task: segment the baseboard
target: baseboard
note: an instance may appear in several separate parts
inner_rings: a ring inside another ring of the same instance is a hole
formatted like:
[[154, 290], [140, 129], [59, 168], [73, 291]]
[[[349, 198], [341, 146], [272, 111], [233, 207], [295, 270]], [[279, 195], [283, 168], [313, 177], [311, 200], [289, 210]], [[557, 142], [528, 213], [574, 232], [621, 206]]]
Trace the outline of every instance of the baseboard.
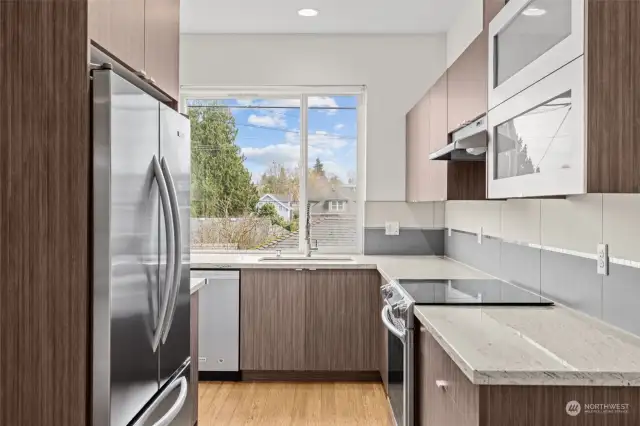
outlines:
[[242, 381], [290, 381], [325, 382], [382, 382], [381, 377], [378, 371], [281, 371], [242, 371]]
[[237, 371], [198, 371], [198, 381], [239, 381], [242, 379], [241, 372]]

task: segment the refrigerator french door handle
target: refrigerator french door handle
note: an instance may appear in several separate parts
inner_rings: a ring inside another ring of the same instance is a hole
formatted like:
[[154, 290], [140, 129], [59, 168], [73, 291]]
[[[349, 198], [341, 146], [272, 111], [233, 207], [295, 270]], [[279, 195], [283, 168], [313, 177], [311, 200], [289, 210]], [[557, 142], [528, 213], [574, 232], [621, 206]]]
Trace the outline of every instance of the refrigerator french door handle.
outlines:
[[155, 353], [159, 347], [162, 336], [163, 327], [168, 313], [171, 293], [171, 284], [174, 278], [175, 262], [174, 254], [176, 245], [172, 219], [171, 205], [166, 181], [162, 171], [161, 166], [156, 156], [154, 154], [153, 159], [154, 176], [157, 182], [163, 211], [166, 233], [166, 240], [167, 262], [164, 287], [162, 294], [162, 299], [157, 326], [154, 332], [152, 344], [153, 350]]
[[174, 213], [172, 217], [176, 244], [174, 248], [175, 264], [174, 275], [171, 290], [171, 299], [169, 305], [169, 311], [167, 316], [162, 338], [162, 343], [166, 342], [172, 323], [176, 307], [182, 271], [182, 235], [177, 194], [174, 181], [164, 156], [161, 160], [161, 168], [167, 182], [167, 186], [172, 213]]
[[170, 425], [182, 408], [187, 398], [188, 390], [188, 383], [185, 377], [183, 376], [169, 384], [153, 403], [149, 406], [147, 410], [132, 426], [145, 426], [149, 417], [161, 402], [179, 386], [180, 388], [180, 392], [176, 401], [172, 407], [155, 423], [151, 426], [166, 426]]

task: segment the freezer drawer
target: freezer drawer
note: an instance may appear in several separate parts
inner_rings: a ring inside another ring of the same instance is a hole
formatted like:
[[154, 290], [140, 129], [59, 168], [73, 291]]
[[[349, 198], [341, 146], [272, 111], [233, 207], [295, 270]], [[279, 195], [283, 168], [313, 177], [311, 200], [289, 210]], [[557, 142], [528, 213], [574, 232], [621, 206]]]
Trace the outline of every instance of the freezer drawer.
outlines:
[[196, 419], [192, 419], [192, 405], [194, 400], [197, 396], [192, 395], [190, 383], [190, 361], [187, 361], [181, 369], [160, 391], [131, 425], [132, 426], [192, 426]]
[[199, 361], [198, 367], [201, 372], [239, 372], [239, 307], [240, 278], [239, 271], [201, 271], [191, 271], [193, 278], [207, 278], [207, 283], [199, 292], [198, 340]]

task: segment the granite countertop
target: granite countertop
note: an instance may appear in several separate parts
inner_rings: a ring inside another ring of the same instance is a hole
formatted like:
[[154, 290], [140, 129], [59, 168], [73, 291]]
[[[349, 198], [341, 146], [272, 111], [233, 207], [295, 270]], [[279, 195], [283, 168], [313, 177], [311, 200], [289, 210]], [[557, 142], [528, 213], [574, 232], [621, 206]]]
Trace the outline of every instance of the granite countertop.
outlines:
[[196, 292], [202, 288], [206, 283], [206, 279], [204, 278], [190, 278], [190, 294], [192, 294]]
[[[262, 254], [205, 254], [196, 252], [191, 254], [191, 269], [235, 269], [252, 268], [269, 269], [273, 268], [280, 269], [377, 269], [387, 281], [394, 279], [448, 279], [471, 278], [488, 278], [485, 274], [449, 259], [435, 256], [374, 256], [358, 255], [350, 256], [355, 260], [349, 261], [307, 261], [303, 258], [290, 261], [282, 261], [260, 262], [260, 258], [273, 255], [268, 253]], [[317, 254], [316, 257], [332, 257], [332, 255], [325, 255]]]
[[415, 308], [415, 315], [425, 328], [442, 347], [473, 384], [485, 385], [552, 385], [575, 386], [640, 386], [640, 338], [608, 325], [596, 319], [560, 306], [546, 307], [483, 307], [421, 306]]

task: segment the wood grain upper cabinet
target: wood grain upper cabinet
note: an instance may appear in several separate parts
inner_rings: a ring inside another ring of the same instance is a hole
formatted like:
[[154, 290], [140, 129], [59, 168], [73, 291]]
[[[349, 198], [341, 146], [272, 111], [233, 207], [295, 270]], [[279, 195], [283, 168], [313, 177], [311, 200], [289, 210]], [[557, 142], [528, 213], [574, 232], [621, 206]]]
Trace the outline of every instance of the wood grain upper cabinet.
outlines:
[[308, 371], [379, 371], [378, 355], [379, 351], [378, 341], [379, 331], [379, 289], [380, 281], [379, 274], [374, 270], [317, 270], [308, 272], [306, 295], [306, 347], [305, 366]]
[[145, 33], [145, 70], [148, 76], [155, 80], [156, 85], [172, 97], [177, 100], [179, 95], [179, 22], [180, 0], [146, 0]]
[[416, 105], [409, 112], [406, 117], [407, 147], [406, 201], [411, 202], [438, 201], [446, 199], [447, 187], [446, 177], [447, 179], [446, 162], [434, 161], [429, 160], [430, 153], [445, 146], [447, 142], [447, 76], [445, 72]]
[[145, 71], [147, 76], [155, 81], [156, 86], [177, 100], [179, 95], [179, 18], [180, 0], [89, 0], [88, 23], [89, 38], [122, 62], [135, 71]]
[[268, 371], [279, 370], [284, 371], [305, 370], [305, 273], [301, 271], [273, 269], [268, 270], [254, 269], [246, 269], [241, 271], [240, 313], [241, 317], [240, 346], [240, 370]]
[[89, 0], [89, 18], [88, 27], [89, 37], [120, 60], [135, 70], [144, 70], [145, 66], [145, 0]]
[[467, 48], [448, 69], [448, 103], [447, 108], [448, 112], [447, 125], [449, 132], [459, 127], [462, 123], [487, 112], [488, 44], [484, 30]]
[[407, 136], [406, 159], [406, 200], [409, 202], [415, 202], [426, 201], [424, 192], [425, 184], [428, 180], [430, 164], [428, 159], [430, 146], [429, 142], [430, 108], [430, 92], [427, 92], [423, 97], [409, 112], [406, 117], [406, 130]]

